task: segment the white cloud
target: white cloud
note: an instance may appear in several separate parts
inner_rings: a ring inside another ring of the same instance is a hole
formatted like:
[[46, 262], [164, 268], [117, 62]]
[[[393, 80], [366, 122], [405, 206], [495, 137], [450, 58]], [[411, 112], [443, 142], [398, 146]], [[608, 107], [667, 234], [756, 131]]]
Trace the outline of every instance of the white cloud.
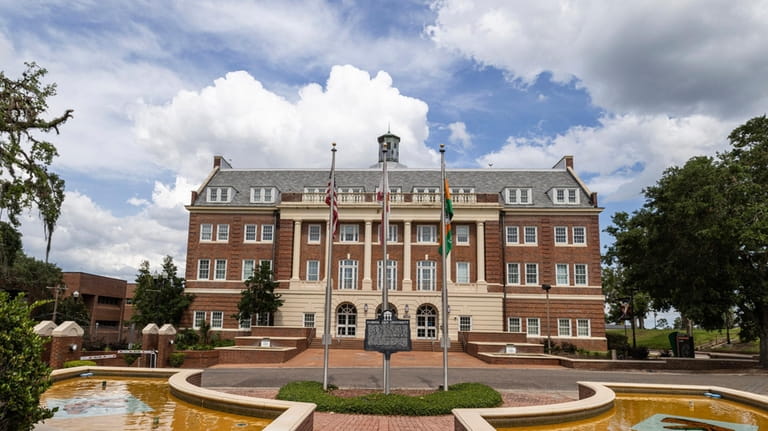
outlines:
[[448, 125], [448, 128], [450, 132], [449, 139], [450, 143], [458, 145], [458, 151], [464, 153], [468, 150], [472, 148], [472, 137], [466, 129], [466, 124], [463, 122], [455, 122]]
[[601, 201], [617, 201], [638, 197], [643, 187], [654, 184], [666, 167], [682, 164], [691, 157], [697, 155], [712, 155], [727, 148], [727, 135], [736, 124], [705, 116], [693, 116], [682, 118], [671, 118], [661, 115], [649, 116], [624, 115], [601, 117], [599, 127], [575, 127], [563, 134], [554, 137], [542, 136], [529, 138], [519, 137], [509, 139], [506, 145], [499, 150], [485, 155], [476, 160], [481, 167], [493, 162], [494, 167], [516, 167], [551, 166], [565, 154], [574, 155], [576, 172], [589, 179], [588, 187], [602, 195]]

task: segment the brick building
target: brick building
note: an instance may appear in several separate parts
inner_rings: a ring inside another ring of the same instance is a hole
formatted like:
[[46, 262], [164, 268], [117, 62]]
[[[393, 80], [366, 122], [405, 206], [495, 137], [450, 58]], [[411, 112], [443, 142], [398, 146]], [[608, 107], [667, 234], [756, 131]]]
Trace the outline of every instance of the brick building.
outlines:
[[[459, 331], [526, 333], [526, 341], [544, 344], [549, 335], [554, 343], [568, 342], [590, 350], [605, 350], [604, 299], [601, 288], [600, 254], [597, 194], [591, 193], [574, 172], [572, 156], [563, 157], [552, 169], [449, 169], [446, 174], [452, 192], [454, 245], [447, 261], [448, 310], [441, 310], [442, 262], [438, 252], [441, 206], [441, 169], [409, 169], [399, 161], [399, 138], [388, 133], [378, 139], [379, 162], [366, 169], [338, 169], [335, 176], [339, 194], [339, 230], [333, 246], [332, 270], [332, 337], [336, 340], [354, 340], [363, 345], [365, 319], [375, 318], [380, 309], [383, 259], [380, 233], [381, 207], [375, 196], [381, 183], [383, 158], [387, 155], [391, 204], [388, 244], [389, 301], [399, 318], [409, 318], [413, 341], [438, 341], [443, 312], [449, 313], [449, 335], [454, 342]], [[187, 208], [190, 213], [186, 273], [186, 291], [197, 296], [181, 326], [197, 328], [204, 320], [225, 337], [248, 334], [265, 316], [241, 323], [234, 318], [244, 281], [262, 261], [272, 266], [284, 304], [273, 317], [276, 326], [317, 327], [319, 337], [323, 331], [329, 208], [324, 202], [329, 170], [316, 169], [234, 169], [221, 157], [215, 156], [211, 174], [193, 195]], [[382, 151], [382, 142], [389, 142], [390, 152]], [[547, 297], [542, 285], [551, 285]]]
[[128, 301], [128, 290], [126, 281], [109, 277], [80, 272], [62, 272], [64, 285], [68, 288], [61, 293], [60, 300], [67, 296], [76, 295], [84, 302], [90, 317], [88, 336], [91, 340], [99, 340], [109, 343], [121, 342], [126, 336], [124, 322], [131, 317]]

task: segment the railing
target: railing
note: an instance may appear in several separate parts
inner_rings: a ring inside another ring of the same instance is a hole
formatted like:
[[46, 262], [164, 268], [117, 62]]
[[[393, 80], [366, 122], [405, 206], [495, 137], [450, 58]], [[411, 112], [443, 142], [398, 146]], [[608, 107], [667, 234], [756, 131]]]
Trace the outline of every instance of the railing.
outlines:
[[[440, 204], [442, 196], [438, 193], [390, 193], [390, 203]], [[338, 199], [340, 204], [349, 203], [373, 203], [377, 202], [377, 193], [338, 193]], [[473, 193], [458, 193], [452, 195], [452, 202], [455, 204], [473, 204], [478, 202], [477, 195]], [[318, 203], [325, 202], [326, 196], [324, 192], [307, 192], [301, 194], [301, 202]], [[284, 201], [288, 200], [284, 196]]]

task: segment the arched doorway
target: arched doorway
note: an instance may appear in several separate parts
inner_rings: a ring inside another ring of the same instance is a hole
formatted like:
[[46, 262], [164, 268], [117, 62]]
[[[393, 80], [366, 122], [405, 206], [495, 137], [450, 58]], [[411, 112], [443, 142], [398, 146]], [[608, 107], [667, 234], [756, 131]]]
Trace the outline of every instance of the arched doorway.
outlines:
[[437, 333], [437, 310], [433, 306], [426, 304], [419, 306], [416, 312], [417, 334], [417, 338], [424, 339], [436, 339]]
[[356, 319], [357, 313], [356, 308], [353, 304], [347, 303], [340, 304], [337, 309], [337, 336], [342, 337], [354, 337], [356, 334]]
[[[392, 313], [392, 317], [396, 318], [398, 314], [397, 309], [392, 303], [389, 303], [389, 309]], [[384, 304], [379, 304], [376, 309], [375, 312], [375, 317], [378, 319], [381, 314], [382, 310], [382, 305]]]

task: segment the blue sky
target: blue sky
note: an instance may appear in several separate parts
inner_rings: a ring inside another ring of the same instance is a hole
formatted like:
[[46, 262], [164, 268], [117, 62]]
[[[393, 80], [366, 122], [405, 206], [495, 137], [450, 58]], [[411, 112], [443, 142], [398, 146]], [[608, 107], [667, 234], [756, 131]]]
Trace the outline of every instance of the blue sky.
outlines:
[[[48, 80], [58, 84], [58, 95], [49, 103], [52, 116], [74, 108], [74, 116], [52, 140], [61, 152], [53, 167], [67, 180], [67, 195], [50, 257], [65, 271], [81, 271], [133, 280], [140, 261], [147, 259], [157, 268], [163, 255], [170, 254], [184, 270], [187, 216], [183, 206], [211, 169], [213, 154], [225, 155], [235, 167], [328, 167], [330, 142], [337, 142], [339, 167], [366, 167], [374, 162], [376, 137], [389, 128], [402, 138], [401, 161], [412, 167], [438, 167], [438, 145], [447, 144], [448, 167], [551, 168], [564, 154], [574, 155], [576, 170], [604, 206], [603, 229], [615, 211], [636, 209], [642, 202], [641, 189], [656, 182], [664, 169], [696, 155], [712, 155], [727, 148], [727, 133], [749, 118], [765, 114], [768, 100], [768, 4], [760, 1], [580, 1], [536, 2], [447, 0], [439, 1], [98, 1], [94, 0], [29, 2], [0, 0], [0, 66], [6, 75], [19, 77], [25, 61], [35, 61], [49, 70]], [[43, 257], [42, 227], [34, 210], [23, 226], [25, 252]]]

